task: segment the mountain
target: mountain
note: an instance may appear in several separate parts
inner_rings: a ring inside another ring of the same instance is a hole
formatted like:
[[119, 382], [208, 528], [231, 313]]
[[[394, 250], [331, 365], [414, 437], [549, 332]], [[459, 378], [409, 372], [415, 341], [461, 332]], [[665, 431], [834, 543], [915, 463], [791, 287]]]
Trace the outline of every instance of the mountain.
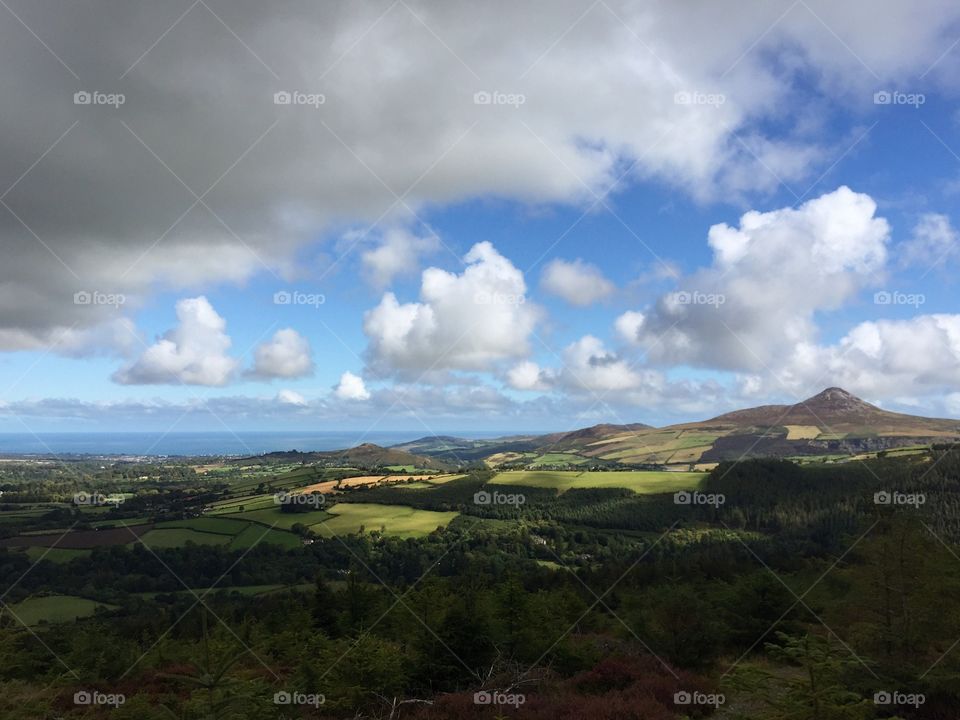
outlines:
[[451, 469], [451, 465], [440, 458], [430, 457], [415, 454], [396, 448], [386, 448], [370, 443], [364, 443], [355, 447], [341, 450], [302, 452], [296, 450], [270, 453], [251, 457], [236, 459], [231, 462], [238, 465], [265, 464], [279, 462], [309, 464], [320, 463], [353, 466], [361, 468], [371, 468], [393, 466], [411, 466], [418, 469], [441, 470]]
[[486, 458], [497, 453], [521, 453], [533, 451], [543, 443], [541, 435], [527, 435], [509, 436], [491, 439], [468, 439], [451, 436], [433, 435], [393, 446], [393, 449], [414, 453], [457, 465], [480, 463]]
[[577, 430], [541, 436], [542, 445], [550, 445], [557, 451], [579, 448], [597, 441], [602, 441], [614, 435], [654, 429], [652, 426], [640, 423], [619, 425], [611, 424], [600, 424]]
[[732, 411], [704, 421], [655, 428], [641, 424], [602, 424], [568, 432], [477, 441], [445, 437], [427, 438], [399, 447], [453, 462], [484, 460], [489, 464], [533, 467], [578, 466], [660, 465], [671, 467], [708, 466], [719, 461], [761, 456], [808, 458], [831, 456], [841, 457], [934, 443], [960, 441], [960, 420], [930, 418], [885, 411], [840, 388], [832, 387], [794, 405], [769, 405]]
[[719, 416], [706, 423], [711, 424], [730, 424], [743, 427], [804, 426], [815, 426], [823, 432], [855, 432], [862, 431], [886, 435], [900, 434], [907, 435], [924, 435], [929, 432], [955, 432], [960, 425], [960, 421], [927, 418], [886, 411], [859, 398], [840, 388], [831, 387], [806, 400], [793, 405], [771, 405], [736, 411]]

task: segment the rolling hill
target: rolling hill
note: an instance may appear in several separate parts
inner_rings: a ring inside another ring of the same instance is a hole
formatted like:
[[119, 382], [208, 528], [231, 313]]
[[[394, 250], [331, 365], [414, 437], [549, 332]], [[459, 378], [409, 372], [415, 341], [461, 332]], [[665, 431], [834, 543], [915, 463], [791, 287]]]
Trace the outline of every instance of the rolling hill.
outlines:
[[431, 457], [411, 453], [399, 447], [386, 448], [372, 443], [364, 443], [357, 446], [341, 450], [301, 452], [296, 450], [266, 453], [262, 455], [235, 459], [230, 462], [241, 465], [285, 463], [339, 465], [369, 469], [393, 466], [401, 466], [429, 470], [442, 470], [451, 469], [451, 464], [439, 457]]
[[455, 438], [426, 438], [399, 447], [456, 463], [483, 458], [491, 466], [588, 465], [612, 467], [626, 465], [662, 465], [679, 469], [713, 464], [719, 461], [761, 456], [806, 458], [851, 456], [931, 443], [960, 441], [960, 420], [930, 418], [886, 411], [834, 386], [794, 405], [770, 405], [737, 410], [707, 420], [656, 428], [641, 424], [603, 424], [569, 432], [478, 441]]

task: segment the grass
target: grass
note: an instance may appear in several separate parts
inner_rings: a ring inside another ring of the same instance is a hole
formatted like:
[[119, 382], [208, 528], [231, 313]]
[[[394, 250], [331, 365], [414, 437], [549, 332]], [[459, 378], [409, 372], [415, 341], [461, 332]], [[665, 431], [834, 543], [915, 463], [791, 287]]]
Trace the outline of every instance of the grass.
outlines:
[[247, 523], [242, 520], [217, 517], [200, 517], [181, 520], [158, 522], [154, 528], [161, 529], [180, 528], [194, 530], [201, 532], [213, 533], [234, 536], [246, 529]]
[[787, 433], [787, 440], [807, 440], [816, 439], [821, 433], [819, 426], [801, 425], [786, 425]]
[[139, 597], [152, 599], [160, 595], [172, 594], [177, 595], [190, 595], [195, 594], [203, 598], [206, 594], [213, 595], [217, 593], [224, 592], [231, 594], [235, 592], [247, 596], [255, 596], [273, 592], [282, 589], [287, 586], [273, 584], [267, 585], [235, 586], [216, 586], [212, 589], [208, 588], [194, 588], [190, 590], [183, 589], [170, 592], [171, 593], [157, 592], [153, 592], [135, 593]]
[[77, 619], [92, 616], [98, 607], [113, 609], [115, 607], [77, 596], [59, 595], [38, 597], [31, 597], [13, 606], [13, 611], [22, 622], [29, 626], [35, 626], [45, 622], [50, 624], [72, 622]]
[[152, 529], [141, 537], [141, 541], [150, 548], [169, 548], [185, 546], [189, 541], [199, 545], [225, 545], [231, 542], [232, 537], [228, 535], [209, 532], [202, 532], [187, 528]]
[[653, 471], [596, 472], [558, 471], [514, 471], [500, 473], [493, 478], [492, 484], [554, 489], [561, 493], [573, 488], [625, 488], [640, 494], [670, 493], [680, 490], [689, 490], [698, 488], [706, 476], [702, 473]]
[[[144, 536], [144, 541], [152, 547], [179, 547], [190, 541], [201, 544], [229, 545], [229, 549], [246, 549], [258, 544], [270, 544], [287, 548], [300, 547], [300, 538], [287, 530], [298, 522], [307, 525], [320, 521], [329, 516], [323, 511], [298, 514], [281, 513], [278, 507], [272, 505], [268, 508], [227, 516], [205, 517], [161, 523]], [[276, 522], [276, 529], [269, 528]]]
[[151, 518], [146, 516], [140, 517], [109, 520], [101, 520], [90, 523], [90, 526], [95, 528], [108, 527], [121, 527], [132, 526], [149, 523]]
[[298, 536], [284, 530], [270, 529], [255, 523], [249, 523], [248, 528], [235, 537], [230, 544], [230, 550], [245, 549], [258, 545], [267, 544], [280, 546], [285, 549], [300, 547], [302, 543]]
[[529, 464], [533, 467], [540, 465], [579, 465], [590, 461], [590, 458], [570, 453], [564, 453], [558, 452], [556, 453], [547, 453], [538, 457]]
[[564, 566], [554, 561], [538, 559], [536, 559], [535, 562], [542, 567], [550, 569], [555, 571], [564, 570], [565, 568]]
[[359, 533], [361, 526], [366, 531], [378, 531], [384, 526], [386, 534], [399, 537], [422, 537], [441, 527], [445, 526], [458, 516], [459, 512], [440, 512], [414, 509], [406, 506], [369, 503], [340, 503], [329, 510], [334, 515], [329, 520], [310, 527], [321, 536]]
[[309, 526], [321, 522], [328, 518], [330, 514], [322, 510], [314, 510], [302, 513], [283, 513], [279, 506], [275, 505], [271, 507], [230, 515], [231, 518], [238, 518], [233, 522], [252, 521], [284, 530], [289, 530], [297, 523]]
[[219, 501], [213, 504], [209, 515], [230, 514], [241, 512], [241, 507], [243, 512], [275, 506], [274, 494], [271, 493]]
[[74, 559], [88, 557], [91, 551], [87, 549], [54, 548], [38, 547], [28, 547], [25, 552], [28, 558], [35, 562], [42, 558], [49, 561], [60, 564], [69, 562]]

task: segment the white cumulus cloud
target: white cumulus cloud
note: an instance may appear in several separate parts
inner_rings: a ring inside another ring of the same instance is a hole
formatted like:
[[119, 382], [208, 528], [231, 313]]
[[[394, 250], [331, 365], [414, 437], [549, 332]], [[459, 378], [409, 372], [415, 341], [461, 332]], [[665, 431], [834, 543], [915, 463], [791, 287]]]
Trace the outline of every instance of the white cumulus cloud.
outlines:
[[541, 286], [546, 292], [555, 295], [576, 306], [587, 306], [609, 297], [615, 290], [614, 284], [604, 276], [599, 268], [580, 259], [573, 261], [555, 259], [545, 267], [541, 280]]
[[276, 396], [276, 401], [283, 405], [302, 407], [306, 407], [308, 404], [305, 398], [301, 394], [289, 389], [281, 389]]
[[369, 340], [368, 355], [371, 368], [381, 375], [416, 376], [432, 371], [455, 370], [489, 370], [496, 362], [522, 357], [528, 353], [528, 338], [534, 329], [540, 312], [527, 298], [523, 273], [488, 242], [475, 244], [465, 257], [466, 268], [458, 274], [434, 267], [423, 270], [419, 302], [401, 303], [393, 293], [386, 293], [378, 306], [365, 314], [364, 331]]
[[362, 378], [355, 374], [347, 371], [342, 374], [339, 382], [333, 391], [336, 397], [343, 400], [368, 400], [372, 395], [368, 391]]
[[614, 325], [615, 330], [620, 339], [626, 342], [631, 343], [636, 342], [639, 337], [640, 329], [644, 321], [645, 317], [643, 313], [636, 311], [628, 311], [616, 318]]
[[936, 398], [956, 391], [960, 377], [960, 314], [928, 314], [901, 320], [866, 321], [858, 324], [836, 343], [831, 345], [801, 344], [776, 378], [758, 374], [752, 381], [756, 387], [767, 391], [787, 388], [799, 393], [820, 385], [838, 385], [850, 391], [870, 398], [883, 399], [918, 397]]
[[935, 213], [928, 213], [923, 215], [914, 230], [911, 239], [899, 246], [901, 264], [919, 266], [925, 273], [960, 258], [960, 236], [946, 215]]
[[167, 332], [154, 344], [148, 348], [131, 364], [117, 371], [113, 377], [115, 381], [124, 384], [178, 384], [221, 386], [227, 384], [235, 375], [239, 361], [227, 355], [232, 340], [226, 333], [226, 322], [213, 308], [205, 296], [179, 300], [176, 305], [177, 326]]
[[545, 390], [549, 388], [548, 378], [537, 363], [528, 360], [521, 362], [509, 369], [506, 375], [509, 386], [518, 390]]
[[297, 378], [312, 374], [314, 366], [309, 342], [295, 330], [290, 327], [276, 331], [272, 339], [259, 345], [254, 352], [254, 361], [253, 376], [266, 379], [277, 378]]
[[713, 225], [707, 238], [714, 255], [713, 265], [680, 279], [677, 290], [661, 296], [640, 323], [637, 314], [622, 318], [617, 329], [624, 333], [634, 329], [636, 342], [647, 349], [652, 362], [754, 372], [766, 367], [783, 366], [799, 345], [816, 341], [815, 313], [838, 309], [864, 288], [876, 285], [884, 273], [890, 229], [886, 220], [876, 216], [876, 203], [868, 196], [843, 187], [796, 207], [765, 212], [749, 211], [741, 217], [739, 226]]
[[390, 285], [396, 276], [413, 274], [418, 270], [420, 259], [423, 255], [435, 251], [439, 246], [439, 240], [435, 235], [419, 236], [403, 228], [390, 228], [383, 235], [377, 247], [363, 252], [361, 258], [365, 274], [370, 282], [376, 287], [382, 289]]

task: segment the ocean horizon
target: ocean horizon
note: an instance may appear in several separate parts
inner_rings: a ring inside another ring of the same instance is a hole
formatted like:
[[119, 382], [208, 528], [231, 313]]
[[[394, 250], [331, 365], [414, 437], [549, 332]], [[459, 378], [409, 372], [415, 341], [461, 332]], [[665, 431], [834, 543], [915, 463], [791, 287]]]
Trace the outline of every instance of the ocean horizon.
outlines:
[[[58, 432], [32, 433], [0, 433], [0, 455], [71, 455], [172, 457], [177, 456], [240, 456], [282, 451], [326, 451], [353, 447], [364, 442], [385, 446], [408, 442], [431, 434], [425, 431], [344, 431], [338, 431], [316, 431], [168, 432]], [[435, 434], [477, 439], [515, 434], [508, 431], [442, 431]]]

